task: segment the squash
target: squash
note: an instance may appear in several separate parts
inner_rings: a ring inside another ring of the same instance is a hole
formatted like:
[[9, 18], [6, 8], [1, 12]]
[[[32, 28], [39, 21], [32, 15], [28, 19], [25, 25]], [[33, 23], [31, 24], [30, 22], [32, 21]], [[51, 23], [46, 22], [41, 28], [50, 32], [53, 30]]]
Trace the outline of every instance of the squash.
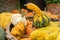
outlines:
[[34, 22], [34, 26], [37, 28], [46, 27], [49, 23], [49, 18], [45, 15], [44, 14], [40, 15], [36, 14], [33, 19]]
[[25, 27], [24, 23], [20, 22], [16, 25], [14, 25], [16, 26], [12, 28], [11, 33], [11, 34], [17, 38], [18, 39], [20, 39], [25, 33]]
[[49, 19], [45, 14], [42, 10], [41, 12], [41, 9], [38, 9], [40, 8], [33, 3], [27, 3], [25, 6], [29, 9], [34, 11], [35, 12], [37, 13], [35, 14], [33, 19], [34, 23], [34, 26], [37, 28], [44, 27], [48, 25], [49, 23]]
[[3, 29], [7, 29], [5, 28], [11, 23], [12, 13], [6, 12], [4, 12], [0, 14], [0, 25]]
[[35, 30], [30, 34], [30, 38], [33, 40], [56, 40], [56, 39], [58, 35], [58, 27], [53, 27], [49, 26], [51, 27], [40, 28]]
[[39, 7], [37, 7], [33, 2], [32, 4], [31, 2], [24, 5], [25, 6], [29, 9], [34, 11], [39, 14], [40, 13], [41, 15], [41, 9], [40, 11]]
[[27, 25], [26, 18], [24, 15], [23, 18], [21, 14], [12, 14], [12, 20], [11, 21], [14, 26], [19, 22], [23, 22], [25, 26]]
[[5, 40], [5, 34], [4, 30], [0, 27], [0, 40]]

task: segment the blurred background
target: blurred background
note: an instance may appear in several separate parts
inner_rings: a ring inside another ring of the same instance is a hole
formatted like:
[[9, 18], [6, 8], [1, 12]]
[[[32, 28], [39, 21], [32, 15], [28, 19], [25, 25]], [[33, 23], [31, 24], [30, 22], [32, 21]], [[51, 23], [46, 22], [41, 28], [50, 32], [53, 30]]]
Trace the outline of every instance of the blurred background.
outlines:
[[13, 10], [14, 9], [18, 9], [18, 8], [20, 4], [20, 0], [0, 0], [0, 12], [9, 12]]

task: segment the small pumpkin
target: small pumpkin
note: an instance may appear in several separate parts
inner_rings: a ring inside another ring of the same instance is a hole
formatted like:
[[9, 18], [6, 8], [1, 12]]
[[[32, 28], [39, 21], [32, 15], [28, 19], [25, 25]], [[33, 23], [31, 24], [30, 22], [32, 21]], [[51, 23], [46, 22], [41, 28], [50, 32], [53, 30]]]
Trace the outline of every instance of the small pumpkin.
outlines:
[[27, 21], [26, 31], [26, 35], [29, 36], [32, 31], [34, 30], [33, 27], [33, 22], [28, 20]]
[[16, 9], [12, 10], [12, 13], [18, 13], [20, 12]]

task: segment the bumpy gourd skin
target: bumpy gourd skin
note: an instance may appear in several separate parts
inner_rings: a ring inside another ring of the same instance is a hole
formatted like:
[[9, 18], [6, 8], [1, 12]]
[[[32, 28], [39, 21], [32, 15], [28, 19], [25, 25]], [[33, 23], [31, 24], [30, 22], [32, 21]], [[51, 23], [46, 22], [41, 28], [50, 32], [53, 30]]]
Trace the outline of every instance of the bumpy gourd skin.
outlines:
[[36, 27], [37, 28], [46, 27], [49, 23], [49, 19], [46, 15], [42, 14], [43, 15], [38, 15], [36, 14], [33, 19], [34, 20], [34, 24]]
[[25, 29], [24, 24], [21, 22], [19, 23], [13, 28], [12, 28], [11, 32], [13, 36], [14, 36], [18, 39], [19, 39], [23, 36], [25, 31], [24, 32]]
[[5, 34], [4, 30], [0, 27], [0, 40], [5, 40]]
[[46, 40], [59, 40], [60, 38], [60, 29], [59, 24], [60, 22], [54, 22], [50, 21], [50, 25], [49, 25], [46, 27], [37, 29], [30, 34], [30, 38], [33, 40], [43, 40], [41, 39]]
[[30, 34], [30, 38], [33, 40], [56, 40], [58, 35], [58, 27], [47, 27], [45, 28], [37, 29]]

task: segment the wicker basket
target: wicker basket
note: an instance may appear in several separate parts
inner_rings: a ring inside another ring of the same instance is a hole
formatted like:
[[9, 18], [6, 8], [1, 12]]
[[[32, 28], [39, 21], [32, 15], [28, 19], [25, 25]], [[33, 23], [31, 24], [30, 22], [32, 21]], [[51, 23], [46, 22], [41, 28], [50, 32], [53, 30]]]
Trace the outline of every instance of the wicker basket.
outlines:
[[14, 37], [11, 33], [12, 32], [10, 32], [13, 27], [14, 26], [10, 23], [6, 28], [6, 40], [18, 40], [18, 39]]

